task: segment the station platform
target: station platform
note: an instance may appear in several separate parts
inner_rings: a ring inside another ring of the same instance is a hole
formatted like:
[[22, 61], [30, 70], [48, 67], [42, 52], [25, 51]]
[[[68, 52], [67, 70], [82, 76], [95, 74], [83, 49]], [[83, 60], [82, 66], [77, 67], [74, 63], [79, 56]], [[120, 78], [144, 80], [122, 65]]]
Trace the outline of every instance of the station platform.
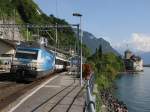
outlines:
[[76, 76], [65, 73], [60, 73], [43, 83], [37, 87], [31, 90], [20, 98], [14, 103], [7, 108], [8, 109], [3, 110], [3, 112], [83, 112], [85, 104], [85, 95], [84, 88], [80, 86], [79, 79], [78, 79], [74, 77]]

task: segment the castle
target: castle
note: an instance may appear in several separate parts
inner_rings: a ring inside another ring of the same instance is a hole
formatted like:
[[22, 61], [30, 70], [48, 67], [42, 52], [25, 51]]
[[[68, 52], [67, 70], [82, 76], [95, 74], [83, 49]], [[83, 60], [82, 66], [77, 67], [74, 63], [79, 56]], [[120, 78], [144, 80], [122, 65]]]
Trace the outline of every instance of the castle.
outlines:
[[136, 71], [135, 72], [143, 71], [143, 60], [140, 58], [142, 57], [136, 56], [129, 50], [126, 50], [124, 54], [124, 59], [125, 67], [127, 71], [134, 71], [132, 72]]

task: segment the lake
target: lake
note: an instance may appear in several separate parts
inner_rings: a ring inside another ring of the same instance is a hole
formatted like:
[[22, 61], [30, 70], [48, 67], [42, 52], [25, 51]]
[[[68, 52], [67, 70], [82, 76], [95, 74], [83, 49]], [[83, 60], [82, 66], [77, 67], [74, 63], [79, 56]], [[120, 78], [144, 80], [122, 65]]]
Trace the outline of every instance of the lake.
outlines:
[[121, 100], [127, 105], [129, 112], [150, 112], [150, 67], [148, 68], [144, 68], [144, 72], [141, 72], [137, 74], [129, 74], [123, 75], [118, 79], [116, 80], [116, 84], [118, 89], [115, 90], [115, 96], [120, 100]]

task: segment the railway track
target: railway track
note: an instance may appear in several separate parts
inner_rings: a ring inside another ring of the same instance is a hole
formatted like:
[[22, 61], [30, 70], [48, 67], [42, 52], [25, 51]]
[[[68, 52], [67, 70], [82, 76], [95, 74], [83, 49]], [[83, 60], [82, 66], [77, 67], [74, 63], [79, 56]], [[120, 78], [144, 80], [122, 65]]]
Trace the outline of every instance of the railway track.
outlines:
[[60, 103], [60, 102], [64, 100], [65, 96], [66, 97], [73, 91], [77, 88], [77, 85], [75, 86], [69, 90], [66, 94], [59, 99], [56, 103], [48, 112], [50, 112], [54, 111], [55, 107], [56, 109], [57, 107]]
[[[48, 79], [49, 78], [50, 78], [56, 74], [57, 73], [52, 73], [54, 74], [51, 74], [43, 78], [38, 79], [35, 81], [30, 83], [22, 82], [15, 82], [15, 79], [13, 75], [12, 77], [11, 74], [4, 74], [0, 74], [0, 83], [1, 81], [0, 86], [0, 111], [2, 110], [11, 103], [24, 94], [28, 91], [37, 86]], [[11, 75], [9, 76], [7, 75]]]
[[22, 84], [19, 84], [12, 82], [13, 83], [9, 82], [11, 83], [5, 85], [4, 83], [4, 85], [0, 87], [0, 106], [1, 104], [4, 100], [5, 98], [14, 93], [20, 88], [21, 88], [26, 85]]
[[4, 83], [0, 83], [0, 90], [3, 90], [16, 85], [18, 84], [15, 82], [7, 82], [9, 83], [2, 82]]
[[[68, 112], [71, 110], [72, 106], [76, 100], [78, 96], [82, 90], [84, 88], [82, 88], [76, 83], [72, 82], [71, 84], [66, 86], [62, 86], [60, 90], [56, 91], [58, 92], [54, 94], [55, 95], [49, 97], [49, 98], [42, 102], [38, 105], [36, 107], [32, 108], [31, 112], [34, 112], [39, 111], [44, 108], [48, 106], [47, 112], [53, 112], [57, 111]], [[11, 103], [24, 94], [35, 87], [46, 81], [50, 78], [54, 76], [57, 73], [54, 73], [50, 75], [40, 79], [38, 79], [35, 81], [31, 83], [25, 84], [27, 83], [17, 83], [12, 81], [4, 83], [4, 84], [0, 82], [0, 111], [2, 110]], [[61, 106], [64, 105], [65, 105], [65, 109], [64, 107], [63, 110], [61, 110]], [[51, 105], [49, 106], [47, 105]]]
[[31, 111], [34, 112], [40, 108], [42, 106], [47, 103], [55, 97], [67, 89], [73, 85], [73, 82], [71, 85], [67, 86], [63, 89], [56, 93], [56, 94], [49, 98], [45, 101], [39, 105], [34, 109]]
[[76, 99], [83, 90], [83, 87], [82, 87], [75, 96], [67, 109], [66, 112], [69, 112], [72, 106]]
[[[61, 111], [64, 112], [69, 112], [72, 106], [75, 101], [75, 100], [81, 92], [83, 89], [84, 88], [79, 89], [79, 85], [72, 85], [75, 83], [71, 83], [73, 84], [67, 86], [58, 92], [54, 95], [49, 98], [35, 108], [30, 112], [34, 112], [39, 111], [37, 110], [45, 106], [50, 103], [52, 104], [52, 105], [48, 111], [49, 112], [55, 112], [55, 110], [57, 110], [61, 104], [65, 99], [65, 98], [70, 97], [72, 97], [68, 95], [75, 94], [77, 94], [72, 98], [71, 98], [72, 100], [68, 102], [69, 104], [67, 108], [64, 108], [66, 109]], [[54, 101], [56, 102], [53, 102]], [[52, 102], [54, 103], [51, 103]]]

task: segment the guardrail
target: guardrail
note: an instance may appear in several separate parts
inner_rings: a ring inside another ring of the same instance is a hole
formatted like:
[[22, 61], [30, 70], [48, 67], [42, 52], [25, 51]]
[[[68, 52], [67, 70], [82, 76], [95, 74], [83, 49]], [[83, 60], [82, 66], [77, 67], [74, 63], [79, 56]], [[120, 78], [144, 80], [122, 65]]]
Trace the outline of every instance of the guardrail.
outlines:
[[85, 112], [96, 112], [96, 105], [95, 101], [96, 103], [95, 98], [92, 94], [93, 94], [94, 83], [95, 79], [95, 75], [91, 75], [90, 79], [88, 80], [87, 81], [86, 94], [86, 100], [85, 104], [86, 102], [85, 107]]

